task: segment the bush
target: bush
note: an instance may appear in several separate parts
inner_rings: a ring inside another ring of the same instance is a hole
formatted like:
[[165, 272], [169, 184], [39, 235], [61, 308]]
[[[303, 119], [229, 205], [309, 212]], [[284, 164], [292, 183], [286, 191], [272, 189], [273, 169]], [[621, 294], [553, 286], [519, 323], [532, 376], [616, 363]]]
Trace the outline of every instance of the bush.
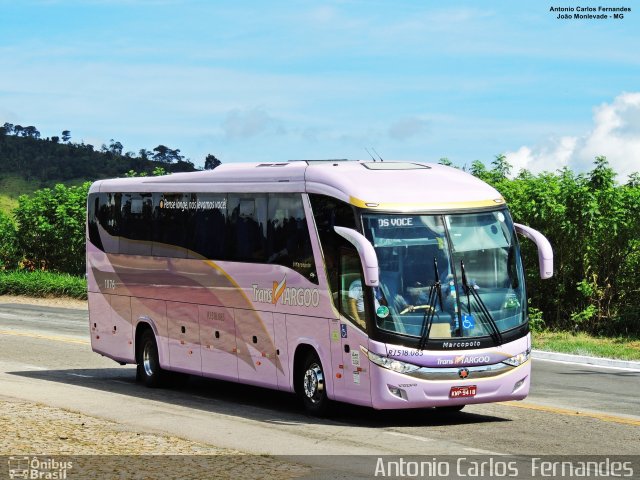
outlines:
[[16, 235], [16, 227], [11, 218], [2, 212], [0, 212], [0, 270], [11, 269], [15, 268], [19, 260], [18, 247]]
[[18, 246], [24, 257], [24, 267], [31, 270], [46, 270], [77, 275], [83, 274], [85, 270], [85, 234], [86, 200], [90, 183], [77, 187], [68, 187], [60, 184], [51, 189], [46, 188], [35, 192], [32, 196], [21, 195], [19, 203], [14, 213], [17, 223], [17, 232]]
[[502, 156], [498, 156], [488, 171], [481, 162], [473, 162], [472, 173], [495, 187], [506, 199], [514, 220], [539, 230], [550, 240], [554, 251], [554, 279], [541, 281], [538, 274], [537, 253], [532, 242], [522, 241], [522, 248], [527, 278], [527, 288], [532, 305], [543, 312], [544, 320], [535, 316], [536, 328], [575, 329], [601, 335], [621, 334], [637, 336], [640, 332], [640, 304], [638, 300], [637, 277], [640, 267], [640, 189], [640, 176], [633, 174], [624, 185], [615, 181], [616, 174], [610, 167], [605, 157], [596, 157], [593, 170], [585, 174], [576, 174], [566, 168], [555, 173], [544, 172], [535, 176], [523, 169], [514, 180], [507, 178], [511, 168]]
[[87, 286], [85, 278], [78, 276], [41, 271], [36, 270], [32, 272], [22, 271], [0, 272], [0, 295], [21, 295], [35, 297], [68, 297], [78, 299], [87, 299]]

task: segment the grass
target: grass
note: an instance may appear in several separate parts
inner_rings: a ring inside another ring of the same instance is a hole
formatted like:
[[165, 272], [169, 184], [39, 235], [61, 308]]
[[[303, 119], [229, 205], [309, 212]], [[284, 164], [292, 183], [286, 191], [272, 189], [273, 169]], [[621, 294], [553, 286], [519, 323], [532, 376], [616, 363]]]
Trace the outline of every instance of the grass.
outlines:
[[625, 360], [640, 361], [640, 337], [631, 338], [625, 337], [596, 337], [585, 333], [559, 332], [544, 331], [533, 333], [533, 348], [540, 350], [572, 354]]
[[18, 203], [17, 199], [11, 197], [0, 192], [0, 212], [9, 213], [17, 207]]
[[0, 175], [0, 212], [9, 213], [17, 207], [18, 203], [18, 197], [23, 194], [29, 195], [39, 189], [47, 187], [51, 188], [58, 183], [63, 183], [68, 186], [75, 186], [82, 185], [87, 179], [73, 179], [64, 181], [54, 180], [47, 182], [41, 182], [37, 180], [28, 180], [16, 174], [8, 174], [4, 175]]
[[19, 295], [35, 297], [66, 297], [83, 300], [87, 298], [87, 287], [85, 278], [77, 276], [41, 271], [0, 271], [0, 295]]
[[17, 175], [6, 175], [0, 176], [0, 211], [8, 213], [17, 207], [18, 203], [18, 197], [23, 194], [30, 194], [39, 188], [40, 188], [40, 182], [36, 181], [29, 181]]

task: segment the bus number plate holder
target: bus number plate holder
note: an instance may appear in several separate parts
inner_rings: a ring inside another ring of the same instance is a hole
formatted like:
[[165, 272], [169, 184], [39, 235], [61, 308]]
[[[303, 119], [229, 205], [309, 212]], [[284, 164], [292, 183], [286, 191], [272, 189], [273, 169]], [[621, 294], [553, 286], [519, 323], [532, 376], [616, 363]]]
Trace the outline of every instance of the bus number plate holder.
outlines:
[[470, 386], [457, 386], [451, 387], [450, 394], [450, 398], [474, 397], [477, 391], [477, 385], [472, 385]]

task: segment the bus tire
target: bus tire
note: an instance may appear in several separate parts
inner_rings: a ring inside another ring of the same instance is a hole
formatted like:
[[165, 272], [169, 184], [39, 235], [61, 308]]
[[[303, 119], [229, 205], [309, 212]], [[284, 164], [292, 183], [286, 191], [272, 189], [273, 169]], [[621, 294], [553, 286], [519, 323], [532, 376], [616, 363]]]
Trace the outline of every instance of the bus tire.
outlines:
[[162, 385], [165, 373], [160, 366], [158, 351], [155, 336], [151, 330], [146, 330], [142, 335], [139, 345], [140, 350], [140, 354], [137, 366], [137, 379], [143, 383], [147, 387], [155, 388]]
[[329, 402], [326, 391], [326, 381], [323, 368], [319, 358], [315, 351], [309, 351], [306, 355], [301, 367], [298, 382], [299, 386], [298, 393], [307, 412], [315, 416], [323, 416], [328, 412]]

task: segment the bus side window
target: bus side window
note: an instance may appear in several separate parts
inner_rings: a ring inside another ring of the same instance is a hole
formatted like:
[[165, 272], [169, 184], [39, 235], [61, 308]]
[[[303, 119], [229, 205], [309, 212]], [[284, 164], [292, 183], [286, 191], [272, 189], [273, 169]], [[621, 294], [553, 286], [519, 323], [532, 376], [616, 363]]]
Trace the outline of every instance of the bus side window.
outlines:
[[339, 274], [340, 263], [339, 254], [341, 247], [351, 245], [334, 231], [334, 226], [341, 226], [356, 229], [355, 213], [352, 206], [337, 199], [317, 194], [310, 194], [309, 196], [322, 249], [327, 277], [335, 307], [340, 311], [342, 287]]
[[347, 317], [353, 319], [357, 325], [364, 329], [366, 328], [367, 311], [363, 278], [360, 263], [360, 259], [356, 251], [349, 248], [341, 248], [339, 257], [340, 259], [340, 271], [339, 275], [340, 289], [340, 312]]
[[195, 253], [209, 259], [222, 260], [226, 260], [226, 254], [225, 245], [227, 222], [227, 198], [226, 194], [220, 193], [196, 193], [196, 208], [190, 219], [191, 223], [187, 240], [187, 247]]
[[167, 256], [183, 258], [186, 256], [183, 250], [186, 245], [186, 233], [191, 213], [188, 207], [190, 195], [181, 193], [163, 193], [155, 199], [158, 203], [152, 229], [154, 245], [154, 254], [158, 256]]
[[105, 230], [108, 236], [102, 240], [105, 253], [119, 253], [119, 241], [121, 218], [121, 207], [122, 193], [100, 193], [99, 209], [97, 216], [100, 226]]
[[88, 227], [89, 241], [100, 250], [104, 252], [104, 247], [100, 236], [100, 232], [98, 226], [99, 222], [100, 202], [100, 198], [101, 194], [94, 194], [89, 194], [88, 205]]
[[268, 262], [291, 268], [309, 280], [317, 284], [318, 280], [308, 227], [300, 194], [270, 194], [267, 231], [269, 257]]
[[267, 258], [266, 224], [267, 220], [267, 197], [263, 194], [228, 194], [228, 214], [227, 245], [229, 249], [229, 260], [244, 262], [261, 263], [266, 262]]

